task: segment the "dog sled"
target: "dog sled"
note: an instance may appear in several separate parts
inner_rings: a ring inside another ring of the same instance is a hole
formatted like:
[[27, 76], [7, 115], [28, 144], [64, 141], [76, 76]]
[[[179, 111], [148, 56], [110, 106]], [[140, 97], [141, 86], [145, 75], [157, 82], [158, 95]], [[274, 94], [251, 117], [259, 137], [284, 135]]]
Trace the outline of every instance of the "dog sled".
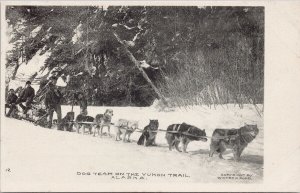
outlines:
[[46, 127], [48, 123], [47, 120], [48, 113], [46, 109], [43, 108], [36, 104], [33, 104], [29, 110], [28, 110], [26, 114], [25, 115], [22, 111], [18, 111], [18, 116], [15, 118], [22, 120], [28, 121], [33, 123], [34, 125], [38, 125], [44, 127]]
[[11, 117], [16, 119], [28, 121], [34, 123], [34, 125], [38, 125], [44, 127], [46, 127], [48, 123], [47, 120], [48, 113], [46, 109], [41, 102], [46, 92], [46, 85], [48, 84], [44, 84], [37, 92], [33, 99], [32, 103], [30, 105], [29, 109], [26, 110], [26, 113], [17, 105], [13, 112], [12, 111]]

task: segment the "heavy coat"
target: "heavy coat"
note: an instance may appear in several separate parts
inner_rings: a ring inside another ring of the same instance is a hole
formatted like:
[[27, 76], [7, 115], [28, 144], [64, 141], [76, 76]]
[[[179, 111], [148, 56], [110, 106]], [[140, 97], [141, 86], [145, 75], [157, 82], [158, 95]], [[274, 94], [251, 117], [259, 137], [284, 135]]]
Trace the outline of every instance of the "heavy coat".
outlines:
[[14, 93], [10, 93], [7, 98], [7, 104], [17, 103], [16, 102], [18, 98], [17, 95]]
[[56, 86], [49, 86], [49, 87], [45, 95], [45, 104], [46, 108], [54, 108], [59, 105], [60, 105], [61, 101], [63, 97], [63, 96], [60, 91], [56, 88], [54, 87]]
[[18, 101], [23, 102], [25, 102], [26, 101], [31, 103], [32, 102], [35, 95], [35, 90], [30, 86], [29, 86], [25, 88], [21, 93], [19, 97]]

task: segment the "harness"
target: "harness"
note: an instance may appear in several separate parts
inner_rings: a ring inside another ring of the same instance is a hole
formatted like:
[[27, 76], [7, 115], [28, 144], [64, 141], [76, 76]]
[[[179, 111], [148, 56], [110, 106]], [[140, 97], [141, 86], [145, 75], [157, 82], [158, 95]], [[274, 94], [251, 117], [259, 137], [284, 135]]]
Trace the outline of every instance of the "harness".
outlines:
[[[182, 124], [179, 124], [179, 125], [177, 130], [172, 132], [168, 131], [165, 132], [174, 133], [183, 134], [181, 135], [192, 137], [201, 139], [202, 138], [208, 138], [205, 136], [198, 136], [191, 134], [190, 133], [190, 132], [193, 127], [194, 126], [190, 126], [187, 131], [183, 132], [179, 132], [180, 127], [181, 129]], [[175, 126], [177, 126], [176, 124]], [[162, 131], [161, 129], [160, 131]]]
[[184, 135], [197, 138], [201, 139], [205, 138], [209, 138], [206, 136], [198, 136], [190, 134], [190, 129], [191, 131], [192, 127], [188, 127], [190, 128], [185, 132], [181, 133]]
[[[242, 144], [249, 143], [253, 140], [255, 137], [254, 138], [251, 134], [251, 136], [252, 140], [250, 139], [251, 140], [247, 140], [245, 137], [245, 134], [249, 134], [250, 132], [250, 135], [252, 132], [253, 131], [249, 132], [246, 132], [242, 133], [241, 129], [238, 129], [238, 133], [233, 135], [221, 136], [218, 137], [214, 136], [211, 137], [212, 139], [223, 140], [221, 139], [225, 140], [229, 140], [229, 141], [233, 139], [233, 140], [237, 138], [237, 136]], [[205, 138], [209, 138], [208, 136]]]
[[[240, 132], [241, 142], [244, 143], [242, 142], [250, 143], [254, 138], [252, 135], [252, 131], [250, 132], [246, 132], [242, 134], [240, 130]], [[245, 134], [248, 134], [249, 135], [250, 133], [251, 139], [247, 140], [247, 137], [246, 139]]]
[[[132, 128], [134, 127], [129, 127], [129, 121], [126, 121], [126, 124], [123, 123], [117, 127], [121, 127], [126, 130], [134, 131], [135, 129]], [[135, 123], [132, 125], [137, 125]], [[138, 129], [137, 126], [136, 129]]]
[[153, 125], [151, 125], [148, 130], [149, 133], [156, 133], [156, 130], [159, 128]]

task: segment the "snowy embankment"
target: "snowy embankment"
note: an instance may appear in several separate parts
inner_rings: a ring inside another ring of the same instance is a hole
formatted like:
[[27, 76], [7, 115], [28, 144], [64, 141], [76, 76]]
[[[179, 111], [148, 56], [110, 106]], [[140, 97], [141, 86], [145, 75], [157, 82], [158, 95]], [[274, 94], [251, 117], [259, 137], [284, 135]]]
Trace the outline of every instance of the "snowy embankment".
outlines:
[[[177, 109], [173, 112], [158, 112], [155, 108], [123, 107], [109, 107], [114, 110], [113, 122], [120, 118], [139, 120], [140, 129], [147, 125], [150, 119], [159, 119], [159, 129], [166, 129], [169, 124], [185, 122], [206, 130], [207, 135], [211, 136], [214, 128], [238, 128], [246, 124], [258, 124], [259, 132], [257, 138], [245, 149], [240, 162], [233, 162], [231, 150], [226, 151], [225, 160], [220, 160], [216, 154], [212, 159], [208, 157], [210, 140], [206, 142], [191, 142], [188, 147], [188, 153], [180, 153], [175, 150], [169, 151], [167, 145], [164, 132], [159, 132], [157, 138], [158, 147], [148, 147], [138, 146], [136, 142], [140, 135], [138, 131], [131, 136], [132, 143], [115, 142], [114, 138], [102, 137], [93, 137], [87, 134], [85, 135], [43, 128], [24, 121], [6, 118], [2, 120], [1, 138], [2, 142], [1, 150], [2, 168], [10, 168], [12, 172], [3, 174], [5, 178], [3, 182], [6, 186], [13, 187], [15, 182], [25, 187], [29, 184], [34, 184], [36, 188], [54, 185], [58, 183], [68, 184], [78, 182], [90, 185], [101, 182], [127, 182], [131, 181], [140, 182], [218, 182], [223, 183], [224, 181], [245, 183], [260, 182], [263, 178], [263, 118], [258, 116], [253, 106], [247, 105], [241, 110], [238, 106], [226, 105], [210, 109], [206, 107], [195, 107], [187, 110]], [[99, 113], [103, 113], [108, 107], [88, 107], [89, 115], [93, 116]], [[130, 172], [139, 174], [138, 179], [123, 178], [115, 173]], [[225, 174], [240, 176], [239, 179], [219, 179]], [[62, 111], [64, 115], [71, 110], [71, 106], [63, 106]], [[88, 176], [78, 175], [83, 172], [91, 172]], [[73, 107], [76, 115], [79, 111], [79, 106]], [[176, 177], [168, 174], [181, 174]], [[246, 179], [242, 176], [247, 174], [249, 178]], [[114, 127], [110, 130], [114, 135]]]

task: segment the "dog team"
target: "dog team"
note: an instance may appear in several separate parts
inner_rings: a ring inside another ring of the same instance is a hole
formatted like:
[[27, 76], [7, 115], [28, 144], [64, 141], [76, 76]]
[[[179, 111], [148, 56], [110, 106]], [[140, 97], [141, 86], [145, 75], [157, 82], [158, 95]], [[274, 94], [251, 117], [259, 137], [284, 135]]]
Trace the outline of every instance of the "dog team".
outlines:
[[[72, 121], [74, 118], [74, 112], [70, 112], [62, 119], [62, 126], [65, 131], [73, 131], [73, 126], [76, 128], [76, 132], [84, 134], [87, 132], [94, 136], [102, 136], [107, 133], [103, 133], [103, 128], [107, 128], [108, 133], [107, 135], [111, 137], [110, 129], [113, 124], [115, 128], [115, 141], [123, 140], [123, 142], [130, 142], [130, 137], [133, 132], [139, 128], [138, 121], [124, 119], [120, 119], [114, 124], [112, 123], [113, 111], [112, 109], [107, 109], [104, 114], [98, 114], [94, 117], [86, 115], [79, 114], [73, 123]], [[215, 129], [212, 135], [209, 156], [212, 157], [215, 152], [219, 153], [219, 158], [223, 159], [223, 154], [227, 148], [232, 149], [235, 160], [239, 160], [242, 153], [249, 143], [255, 139], [259, 131], [256, 125], [250, 125], [246, 124], [242, 127], [237, 129]], [[174, 147], [177, 151], [186, 153], [188, 144], [192, 141], [198, 141], [207, 142], [207, 138], [205, 130], [200, 129], [192, 125], [182, 123], [180, 124], [172, 124], [167, 127], [165, 138], [166, 138], [170, 152]], [[141, 135], [137, 142], [138, 145], [151, 146], [156, 146], [155, 138], [159, 129], [159, 124], [158, 120], [150, 120], [149, 124], [141, 131]], [[179, 146], [181, 142], [181, 150]]]
[[[107, 128], [108, 134], [111, 137], [110, 127], [114, 124], [111, 122], [113, 114], [113, 109], [107, 109], [104, 114], [98, 114], [94, 117], [80, 113], [74, 121], [74, 112], [68, 112], [65, 117], [61, 121], [61, 126], [62, 130], [67, 131], [73, 131], [73, 125], [78, 133], [86, 134], [86, 131], [90, 134], [94, 136], [102, 136], [107, 133], [103, 133], [103, 128]], [[133, 132], [138, 128], [138, 121], [135, 121], [123, 119], [119, 119], [115, 125], [115, 140], [118, 141], [123, 139], [124, 142], [130, 142], [130, 137]], [[139, 141], [140, 144], [144, 143], [144, 141], [147, 141], [146, 146], [155, 145], [154, 140], [156, 135], [157, 134], [153, 132], [158, 130], [158, 120], [150, 120], [149, 126], [145, 128]], [[57, 120], [54, 120], [54, 123], [57, 123]], [[123, 137], [121, 138], [122, 133]]]

